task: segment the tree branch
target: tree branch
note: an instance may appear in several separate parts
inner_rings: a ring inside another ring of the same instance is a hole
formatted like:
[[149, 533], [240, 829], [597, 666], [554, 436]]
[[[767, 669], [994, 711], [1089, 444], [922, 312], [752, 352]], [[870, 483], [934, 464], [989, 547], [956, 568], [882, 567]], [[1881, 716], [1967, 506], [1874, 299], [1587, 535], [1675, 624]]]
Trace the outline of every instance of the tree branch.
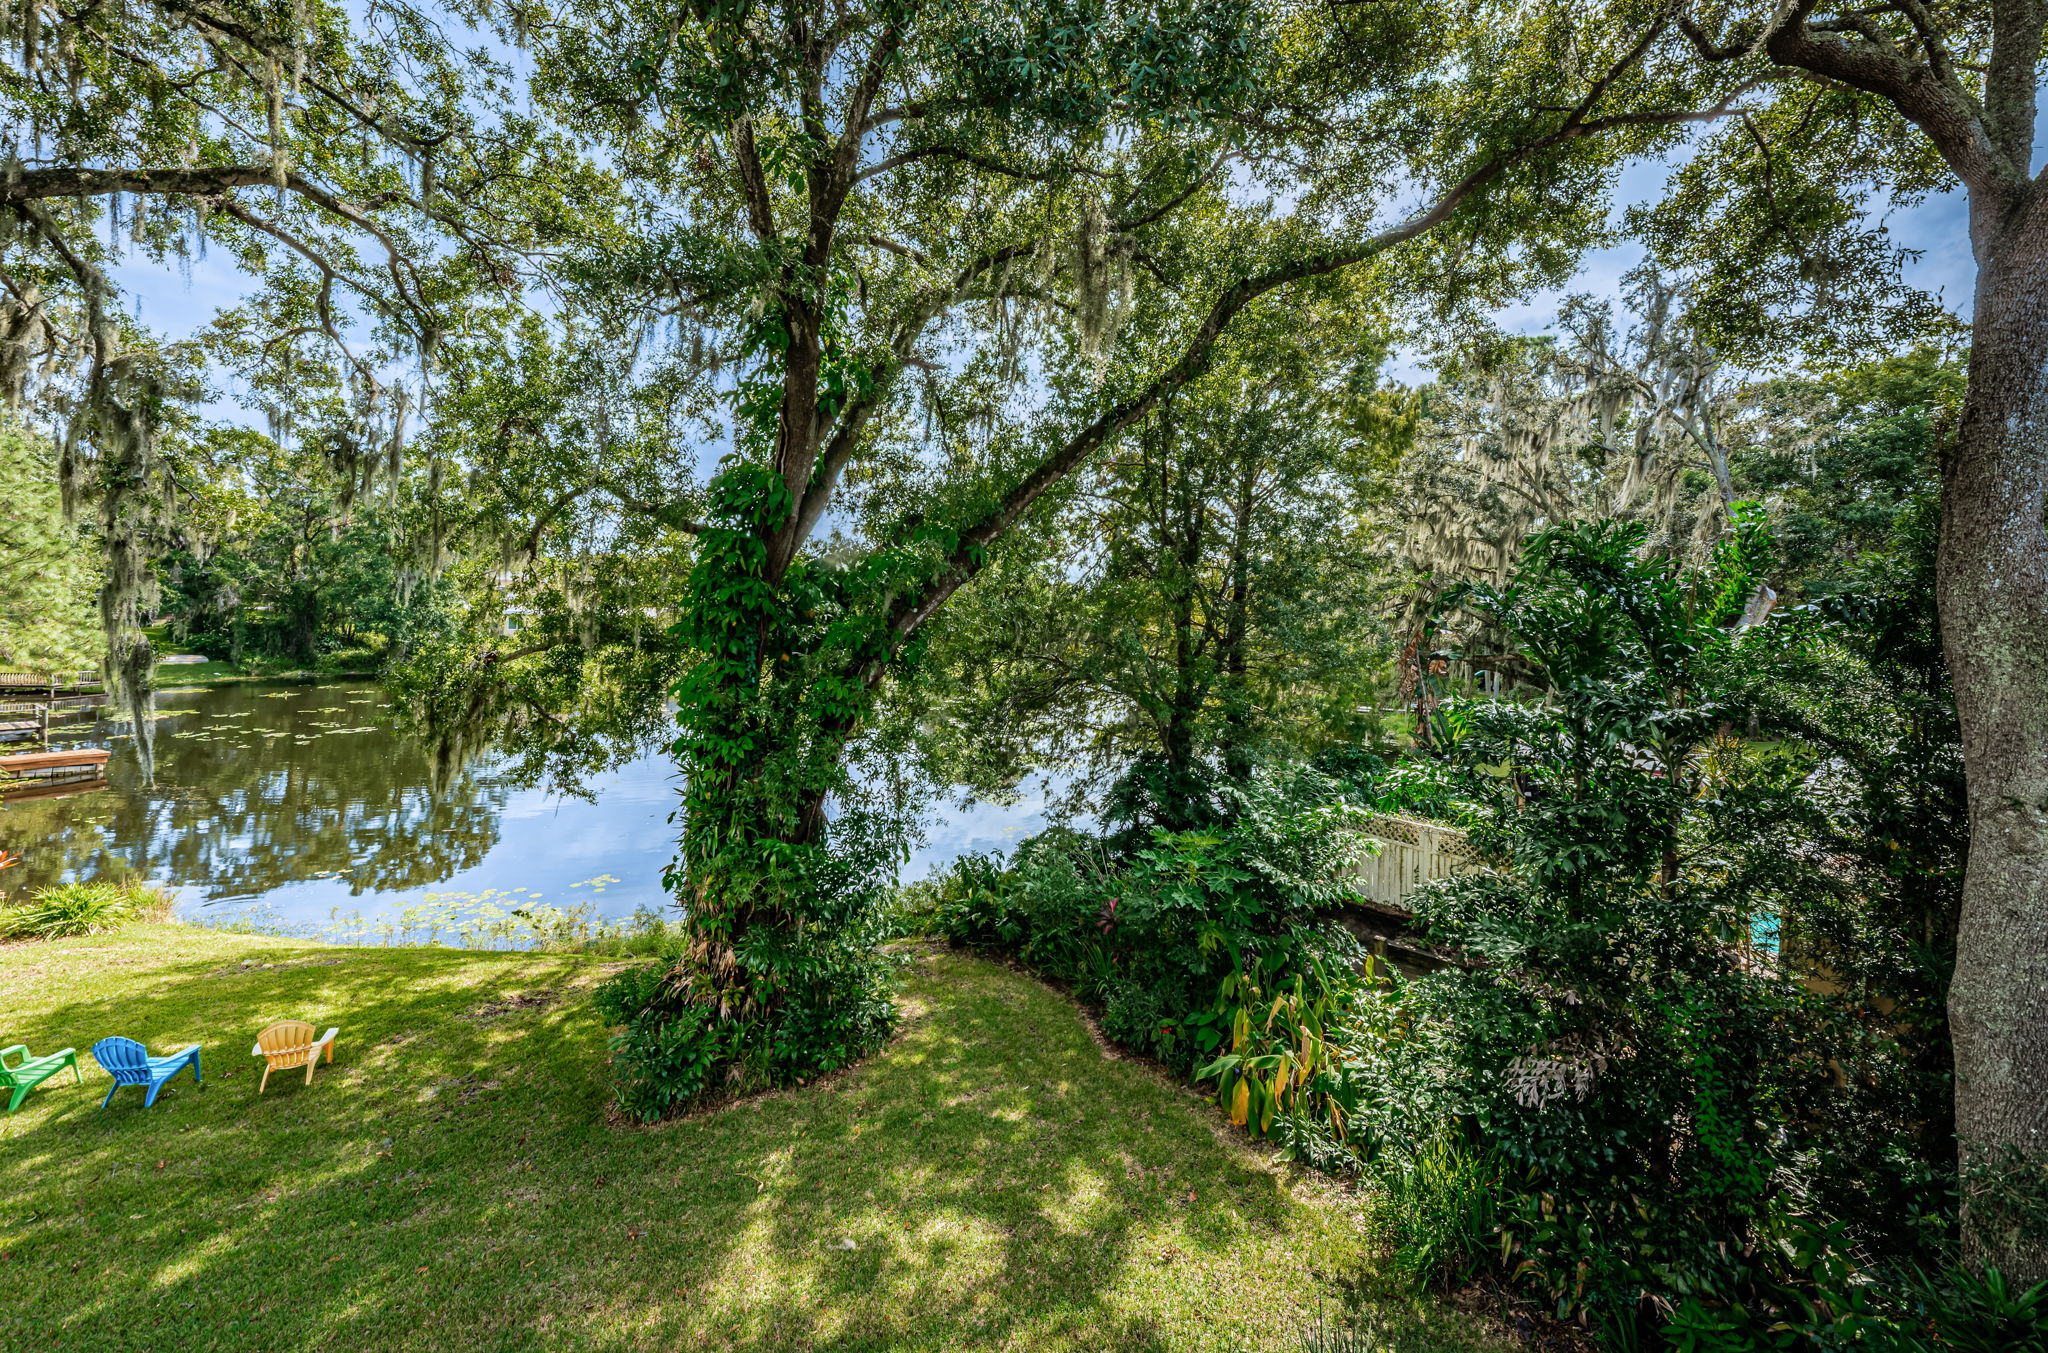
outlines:
[[338, 276], [360, 294], [376, 303], [376, 294], [365, 283], [343, 274], [316, 249], [280, 226], [247, 210], [233, 199], [223, 199], [219, 209], [254, 229], [279, 241], [311, 263], [322, 274], [323, 282], [315, 307], [323, 331], [361, 375], [374, 381], [374, 372], [347, 346], [334, 322], [331, 304], [331, 284]]
[[211, 196], [233, 188], [274, 184], [274, 172], [269, 166], [226, 166], [209, 168], [136, 170], [71, 167], [20, 169], [10, 175], [0, 176], [0, 200], [9, 203], [53, 197], [71, 198], [118, 193]]
[[852, 176], [866, 134], [871, 130], [869, 114], [873, 102], [886, 78], [889, 61], [900, 45], [902, 30], [897, 24], [888, 24], [876, 39], [867, 59], [860, 82], [853, 92], [846, 112], [844, 129], [835, 157], [835, 177], [849, 184], [858, 180]]
[[601, 481], [591, 486], [607, 494], [630, 510], [649, 516], [687, 534], [700, 535], [706, 528], [702, 521], [675, 515], [678, 505], [661, 503], [639, 498], [609, 481]]
[[931, 265], [932, 261], [930, 257], [921, 251], [873, 233], [865, 233], [846, 237], [850, 242], [867, 244], [925, 266]]
[[743, 117], [735, 123], [732, 138], [751, 227], [759, 238], [765, 241], [773, 238], [777, 231], [765, 177], [749, 121]]
[[1022, 170], [975, 152], [948, 146], [932, 146], [910, 150], [887, 157], [855, 175], [853, 181], [856, 185], [907, 164], [935, 156], [955, 159], [985, 170], [1028, 182], [1045, 182], [1053, 177], [1052, 172]]
[[[987, 550], [1046, 492], [1110, 440], [1149, 414], [1161, 401], [1189, 384], [1205, 369], [1212, 347], [1236, 315], [1257, 298], [1295, 282], [1336, 272], [1424, 234], [1446, 221], [1468, 200], [1512, 166], [1545, 149], [1621, 126], [1672, 125], [1724, 116], [1743, 91], [1737, 91], [1713, 109], [1615, 115], [1596, 119], [1587, 115], [1622, 67], [1641, 58], [1648, 41], [1631, 50], [1555, 130], [1493, 157], [1468, 172], [1426, 208], [1402, 222], [1356, 244], [1312, 255], [1237, 281], [1223, 290], [1174, 363], [1134, 394], [1101, 413], [1003, 495], [995, 507], [963, 531], [938, 573], [921, 590], [898, 599], [886, 621], [893, 634], [892, 657], [956, 589], [986, 566]], [[885, 659], [870, 662], [859, 675], [865, 683], [878, 682], [886, 669]]]
[[78, 281], [86, 302], [88, 331], [93, 345], [94, 378], [112, 355], [113, 337], [106, 310], [107, 303], [113, 296], [113, 288], [104, 274], [89, 260], [73, 249], [55, 220], [36, 201], [20, 200], [9, 203], [10, 207], [42, 236]]
[[1154, 223], [1177, 209], [1203, 187], [1213, 180], [1227, 162], [1236, 157], [1234, 152], [1226, 151], [1219, 155], [1209, 169], [1190, 183], [1184, 190], [1155, 210], [1133, 218], [1116, 222], [1112, 228], [1120, 233], [1127, 233]]
[[[794, 517], [795, 547], [800, 547], [823, 515], [845, 466], [857, 449], [861, 432], [903, 368], [911, 363], [913, 348], [935, 317], [957, 300], [977, 276], [1014, 258], [1030, 255], [1035, 246], [1015, 245], [995, 250], [970, 262], [960, 270], [949, 287], [926, 297], [910, 314], [892, 342], [890, 365], [876, 373], [871, 392], [850, 402], [841, 415], [800, 500]], [[862, 237], [885, 248], [888, 244], [875, 237]]]
[[[1715, 45], [1694, 27], [1681, 24], [1694, 46], [1708, 60], [1721, 61], [1744, 58], [1759, 46], [1772, 63], [1882, 97], [1925, 132], [1949, 166], [1974, 193], [1988, 193], [2008, 202], [2025, 181], [2026, 161], [2015, 164], [1994, 140], [1971, 96], [1954, 82], [1938, 79], [1928, 64], [1909, 62], [1895, 50], [1863, 40], [1823, 35], [1808, 23], [1818, 0], [1795, 0], [1755, 42], [1739, 50]], [[2033, 53], [2023, 58], [2008, 47], [2008, 60], [2025, 65], [2027, 108], [2032, 110], [2032, 74], [2043, 28], [2037, 17], [2032, 24]]]

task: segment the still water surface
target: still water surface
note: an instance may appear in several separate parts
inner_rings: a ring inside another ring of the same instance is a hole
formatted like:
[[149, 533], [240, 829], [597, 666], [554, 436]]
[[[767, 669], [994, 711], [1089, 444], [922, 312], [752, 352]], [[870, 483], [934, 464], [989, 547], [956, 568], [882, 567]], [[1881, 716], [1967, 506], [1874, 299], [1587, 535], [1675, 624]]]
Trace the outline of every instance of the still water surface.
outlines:
[[[382, 689], [370, 683], [236, 685], [159, 694], [154, 784], [143, 787], [132, 745], [106, 725], [79, 725], [52, 745], [113, 747], [105, 790], [0, 805], [0, 846], [24, 854], [25, 865], [4, 880], [14, 896], [58, 880], [142, 875], [177, 888], [184, 912], [217, 919], [244, 912], [293, 926], [326, 926], [336, 914], [390, 915], [433, 894], [498, 892], [567, 909], [585, 903], [608, 918], [667, 905], [659, 875], [675, 851], [676, 774], [663, 753], [644, 757], [590, 781], [591, 802], [514, 784], [508, 758], [488, 753], [473, 758], [436, 791], [426, 748], [393, 724]], [[965, 851], [1004, 848], [1042, 823], [1042, 802], [1029, 798], [1012, 809], [987, 805], [942, 813], [902, 876], [914, 879]]]

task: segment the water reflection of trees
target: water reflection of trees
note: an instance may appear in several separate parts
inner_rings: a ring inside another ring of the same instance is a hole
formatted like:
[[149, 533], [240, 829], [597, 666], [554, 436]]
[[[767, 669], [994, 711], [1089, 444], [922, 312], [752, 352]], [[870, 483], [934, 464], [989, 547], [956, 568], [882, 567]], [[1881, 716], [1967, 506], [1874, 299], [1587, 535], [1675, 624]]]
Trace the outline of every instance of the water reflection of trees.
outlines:
[[156, 743], [155, 785], [143, 788], [132, 747], [116, 740], [107, 790], [0, 806], [0, 845], [24, 852], [27, 865], [5, 880], [16, 893], [55, 881], [68, 871], [78, 878], [142, 875], [173, 878], [207, 899], [245, 897], [324, 873], [347, 878], [354, 894], [428, 886], [477, 865], [494, 845], [511, 786], [490, 755], [469, 754], [440, 772], [417, 740], [389, 729], [377, 687], [354, 684], [274, 689], [239, 686], [165, 698]]

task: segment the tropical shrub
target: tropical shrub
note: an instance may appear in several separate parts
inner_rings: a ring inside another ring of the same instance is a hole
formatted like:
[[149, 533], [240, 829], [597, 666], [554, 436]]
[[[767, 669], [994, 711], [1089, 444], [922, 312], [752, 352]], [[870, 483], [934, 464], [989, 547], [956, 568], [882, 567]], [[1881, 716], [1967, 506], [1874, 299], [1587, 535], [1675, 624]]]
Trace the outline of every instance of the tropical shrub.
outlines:
[[[679, 980], [674, 939], [657, 959], [621, 971], [599, 988], [593, 1001], [602, 1016], [619, 1030], [612, 1038], [613, 1074], [620, 1110], [648, 1123], [709, 1101], [803, 1080], [839, 1069], [887, 1040], [896, 1016], [888, 994], [893, 985], [895, 960], [877, 950], [873, 935], [857, 930], [841, 937], [815, 936], [811, 953], [792, 956], [792, 976], [804, 978], [773, 1023], [722, 1020]], [[816, 948], [835, 949], [828, 962], [815, 962]]]
[[1021, 843], [1004, 869], [990, 856], [960, 859], [934, 887], [933, 928], [953, 942], [1004, 950], [1035, 971], [1064, 983], [1098, 1012], [1104, 1035], [1200, 1081], [1214, 1081], [1219, 1100], [1236, 1123], [1277, 1140], [1298, 1157], [1341, 1166], [1353, 1095], [1346, 1078], [1347, 1054], [1332, 1033], [1358, 985], [1363, 953], [1355, 939], [1323, 913], [1349, 895], [1344, 880], [1360, 846], [1350, 829], [1358, 811], [1339, 781], [1310, 767], [1268, 769], [1248, 784], [1212, 784], [1215, 825], [1185, 832], [1155, 827], [1132, 849], [1128, 826], [1103, 839], [1060, 828]]
[[[1502, 1184], [1488, 1249], [1560, 1316], [1582, 1320], [1622, 1348], [1665, 1336], [1687, 1347], [1835, 1347], [1857, 1321], [1904, 1338], [1904, 1308], [1871, 1295], [1906, 1264], [1946, 1262], [1954, 1192], [1938, 1080], [1918, 1054], [1935, 979], [1920, 972], [1888, 995], [1876, 964], [1832, 960], [1857, 942], [1898, 956], [1903, 918], [1938, 912], [1960, 819], [1943, 791], [1939, 720], [1919, 722], [1921, 742], [1874, 714], [1858, 724], [1851, 710], [1882, 705], [1880, 669], [1817, 612], [1759, 626], [1744, 620], [1767, 545], [1753, 517], [1738, 511], [1736, 529], [1704, 570], [1647, 557], [1641, 528], [1603, 522], [1537, 534], [1511, 586], [1469, 589], [1448, 599], [1511, 638], [1538, 679], [1524, 699], [1447, 701], [1434, 715], [1428, 752], [1384, 779], [1464, 821], [1485, 865], [1414, 895], [1418, 925], [1463, 964], [1359, 1000], [1353, 1018], [1361, 1152], [1397, 1199], [1409, 1233], [1480, 1253], [1479, 1218], [1459, 1171], [1422, 1169], [1435, 1152], [1498, 1159]], [[1845, 697], [1827, 712], [1786, 695], [1798, 683]], [[1886, 822], [1892, 841], [1849, 847], [1858, 823]], [[1931, 772], [1911, 800], [1899, 768], [1910, 754]]]
[[1234, 1123], [1262, 1136], [1272, 1134], [1277, 1123], [1296, 1156], [1334, 1161], [1334, 1145], [1346, 1140], [1348, 1116], [1357, 1103], [1347, 1074], [1351, 1055], [1341, 1042], [1337, 1023], [1357, 986], [1348, 974], [1333, 975], [1317, 954], [1280, 946], [1222, 976], [1213, 1007], [1188, 1018], [1189, 1033], [1200, 1047], [1215, 1041], [1221, 1054], [1196, 1073], [1198, 1080], [1216, 1079], [1218, 1097]]
[[1410, 1151], [1387, 1157], [1376, 1177], [1384, 1192], [1375, 1216], [1391, 1243], [1391, 1270], [1421, 1285], [1453, 1286], [1473, 1276], [1498, 1243], [1502, 1202], [1514, 1193], [1503, 1160], [1492, 1148], [1473, 1145], [1448, 1131]]
[[1955, 1350], [1959, 1353], [2048, 1353], [2048, 1281], [2023, 1289], [2014, 1288], [1995, 1268], [1978, 1273], [1955, 1270], [1938, 1280], [1916, 1282], [1916, 1295], [1926, 1311], [1930, 1335], [1922, 1344], [1923, 1348]]

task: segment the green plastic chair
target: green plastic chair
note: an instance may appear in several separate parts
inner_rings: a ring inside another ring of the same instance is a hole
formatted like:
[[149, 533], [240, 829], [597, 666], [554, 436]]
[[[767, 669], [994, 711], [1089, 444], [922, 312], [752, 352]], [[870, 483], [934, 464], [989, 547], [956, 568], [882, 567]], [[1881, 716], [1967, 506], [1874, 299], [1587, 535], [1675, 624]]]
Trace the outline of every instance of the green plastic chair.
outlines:
[[[69, 1048], [38, 1058], [31, 1057], [25, 1044], [0, 1049], [0, 1091], [12, 1090], [8, 1110], [10, 1114], [18, 1108], [30, 1090], [68, 1066], [73, 1070], [75, 1080], [82, 1084], [82, 1075], [74, 1048]], [[7, 1057], [18, 1053], [22, 1060], [15, 1066], [7, 1066]]]

